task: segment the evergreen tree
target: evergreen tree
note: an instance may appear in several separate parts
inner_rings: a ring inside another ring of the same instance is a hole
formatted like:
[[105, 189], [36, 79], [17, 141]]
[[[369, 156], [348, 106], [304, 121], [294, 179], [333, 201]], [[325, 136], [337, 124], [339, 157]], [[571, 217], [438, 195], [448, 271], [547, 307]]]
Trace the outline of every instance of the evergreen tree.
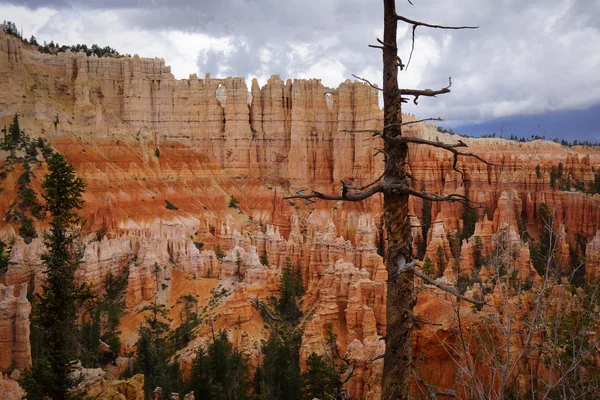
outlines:
[[262, 265], [267, 267], [270, 265], [269, 262], [268, 255], [266, 251], [264, 251], [260, 256], [260, 261]]
[[7, 245], [7, 244], [2, 241], [0, 241], [0, 275], [3, 275], [7, 271], [9, 263], [11, 248], [12, 250], [12, 242]]
[[439, 277], [443, 275], [446, 267], [445, 264], [445, 255], [443, 247], [439, 245], [436, 250], [438, 272], [437, 277]]
[[302, 400], [299, 359], [300, 355], [300, 349], [302, 338], [302, 331], [289, 326], [284, 328], [274, 328], [271, 333], [270, 337], [263, 345], [262, 350], [264, 355], [262, 366], [263, 379], [260, 386], [261, 394], [261, 400], [277, 400], [281, 399], [298, 400]]
[[463, 221], [463, 225], [462, 238], [460, 239], [468, 239], [474, 234], [475, 230], [475, 226], [478, 219], [477, 212], [475, 208], [469, 207], [465, 207], [462, 217]]
[[20, 128], [18, 117], [18, 113], [15, 113], [15, 114], [13, 118], [13, 122], [10, 126], [9, 129], [9, 136], [13, 146], [16, 146], [21, 140], [22, 132]]
[[194, 391], [195, 397], [199, 399], [220, 400], [250, 400], [248, 393], [251, 385], [249, 370], [246, 359], [239, 349], [233, 347], [227, 336], [226, 331], [222, 330], [209, 346], [208, 351], [201, 346], [198, 350], [192, 368], [190, 379], [190, 389]]
[[[152, 303], [141, 310], [149, 313], [139, 331], [139, 338], [136, 343], [137, 355], [134, 370], [145, 375], [144, 390], [146, 399], [150, 400], [155, 387], [161, 387], [165, 395], [174, 392], [180, 392], [183, 387], [182, 377], [177, 360], [173, 358], [175, 354], [175, 347], [166, 335], [169, 329], [169, 320], [166, 305], [158, 303], [156, 294]], [[157, 294], [159, 287], [159, 274], [162, 268], [156, 263], [154, 269]]]
[[297, 322], [302, 315], [298, 302], [300, 297], [303, 295], [304, 290], [301, 278], [299, 275], [299, 270], [294, 268], [291, 263], [291, 261], [288, 256], [285, 261], [282, 270], [281, 281], [279, 289], [279, 297], [276, 302], [276, 309], [285, 321], [292, 322]]
[[307, 370], [301, 377], [304, 395], [304, 400], [311, 400], [315, 398], [336, 398], [337, 392], [340, 382], [339, 376], [332, 364], [328, 356], [321, 356], [313, 352], [307, 359]]
[[260, 384], [254, 388], [260, 395], [260, 400], [272, 400], [283, 399], [298, 400], [302, 399], [299, 359], [303, 333], [303, 326], [299, 323], [302, 316], [299, 302], [304, 290], [298, 267], [293, 266], [290, 259], [287, 257], [283, 265], [278, 297], [270, 297], [268, 306], [257, 301], [257, 305], [261, 306], [261, 314], [266, 323], [270, 325], [271, 330], [269, 339], [263, 343], [262, 349], [263, 355], [263, 360], [260, 370]]
[[537, 243], [531, 243], [531, 259], [534, 267], [540, 275], [544, 275], [549, 260], [553, 265], [555, 258], [551, 255], [555, 251], [556, 237], [553, 231], [553, 217], [545, 203], [541, 203], [538, 212], [538, 217], [542, 227], [542, 231]]
[[76, 349], [76, 320], [78, 307], [89, 295], [85, 286], [79, 288], [75, 287], [75, 272], [79, 264], [79, 255], [76, 250], [77, 229], [82, 221], [76, 211], [82, 208], [83, 202], [81, 198], [85, 186], [82, 180], [76, 176], [74, 167], [66, 162], [62, 155], [54, 154], [48, 161], [49, 172], [45, 177], [42, 186], [46, 203], [45, 207], [51, 218], [49, 230], [45, 237], [46, 252], [42, 256], [47, 277], [42, 289], [42, 293], [36, 297], [32, 324], [41, 331], [41, 347], [44, 351], [43, 357], [37, 360], [31, 371], [45, 370], [44, 374], [30, 375], [38, 392], [54, 399], [65, 399], [72, 383], [69, 377], [73, 362], [77, 356]]

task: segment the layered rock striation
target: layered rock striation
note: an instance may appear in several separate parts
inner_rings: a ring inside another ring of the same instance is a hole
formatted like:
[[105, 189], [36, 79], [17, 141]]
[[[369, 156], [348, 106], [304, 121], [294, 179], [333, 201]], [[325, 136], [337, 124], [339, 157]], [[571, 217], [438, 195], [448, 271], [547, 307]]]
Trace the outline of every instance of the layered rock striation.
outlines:
[[[276, 293], [283, 266], [298, 265], [305, 287], [304, 308], [308, 316], [302, 347], [302, 364], [312, 351], [323, 352], [328, 325], [336, 332], [341, 350], [355, 363], [354, 376], [346, 386], [352, 398], [379, 399], [383, 360], [375, 359], [385, 350], [385, 284], [387, 275], [381, 254], [386, 250], [381, 218], [382, 199], [379, 195], [360, 203], [287, 201], [284, 197], [303, 187], [336, 193], [340, 181], [367, 184], [382, 174], [380, 139], [369, 130], [381, 129], [382, 118], [377, 91], [364, 83], [345, 81], [336, 89], [324, 87], [319, 80], [283, 80], [274, 75], [261, 87], [255, 79], [249, 85], [241, 78], [203, 78], [175, 79], [163, 60], [134, 57], [97, 58], [69, 52], [47, 56], [0, 31], [0, 125], [8, 125], [17, 112], [26, 135], [43, 138], [67, 157], [87, 184], [83, 214], [86, 219], [83, 262], [76, 278], [102, 291], [106, 275], [128, 274], [127, 313], [122, 326], [125, 349], [131, 351], [140, 319], [136, 312], [156, 297], [176, 312], [178, 298], [193, 292], [199, 299], [199, 307], [206, 306], [214, 329], [227, 328], [255, 368], [260, 362], [260, 341], [268, 335], [252, 300]], [[409, 202], [415, 254], [432, 261], [430, 275], [451, 288], [473, 276], [466, 293], [491, 303], [498, 298], [497, 269], [489, 260], [500, 248], [511, 254], [511, 273], [533, 286], [541, 281], [531, 262], [533, 242], [523, 238], [538, 238], [545, 227], [538, 214], [542, 203], [551, 211], [558, 240], [558, 258], [568, 273], [575, 255], [586, 254], [585, 279], [600, 278], [600, 196], [587, 193], [600, 167], [600, 149], [538, 141], [522, 143], [496, 138], [481, 139], [459, 138], [492, 166], [462, 156], [455, 167], [450, 154], [434, 147], [409, 145], [410, 184], [416, 189], [442, 194], [461, 193], [481, 206], [475, 211], [473, 234], [465, 235], [465, 207], [457, 203], [429, 203], [414, 197]], [[30, 364], [27, 290], [40, 291], [44, 276], [40, 256], [45, 248], [39, 237], [27, 244], [17, 235], [18, 223], [4, 219], [0, 224], [0, 235], [5, 241], [15, 238], [0, 294], [0, 366], [8, 367], [13, 359], [22, 368]], [[415, 313], [432, 324], [415, 332], [415, 353], [441, 373], [419, 372], [441, 387], [453, 387], [457, 378], [455, 363], [443, 343], [455, 339], [453, 298], [417, 280], [420, 292]], [[4, 217], [19, 198], [15, 185], [22, 170], [7, 168], [3, 173], [0, 212]], [[459, 137], [438, 132], [433, 124], [407, 124], [404, 134], [454, 144]], [[189, 369], [195, 348], [207, 342], [210, 325], [203, 324], [197, 329], [198, 339], [181, 352], [180, 363]], [[479, 327], [483, 314], [462, 307], [469, 327]], [[35, 167], [31, 185], [38, 193], [45, 168]], [[562, 175], [552, 188], [553, 168], [561, 167]], [[523, 366], [542, 368], [536, 360], [525, 357]], [[38, 231], [45, 229], [44, 220], [34, 221]]]

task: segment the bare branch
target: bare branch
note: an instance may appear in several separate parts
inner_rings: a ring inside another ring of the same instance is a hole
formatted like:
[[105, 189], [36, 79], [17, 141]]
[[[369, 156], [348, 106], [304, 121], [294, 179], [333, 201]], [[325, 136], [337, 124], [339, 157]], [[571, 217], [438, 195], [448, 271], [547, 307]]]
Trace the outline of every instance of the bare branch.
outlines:
[[422, 26], [437, 29], [455, 30], [468, 29], [477, 29], [479, 26], [446, 26], [442, 25], [430, 24], [414, 20], [412, 20], [402, 16], [396, 15], [397, 20], [402, 21], [415, 26]]
[[411, 188], [407, 186], [405, 190], [411, 195], [423, 199], [436, 202], [457, 202], [465, 205], [471, 207], [481, 207], [482, 205], [478, 203], [472, 201], [467, 197], [463, 195], [455, 193], [452, 193], [448, 195], [439, 195], [423, 191], [418, 191]]
[[409, 57], [408, 64], [407, 62], [406, 69], [407, 69], [410, 64], [413, 54], [415, 46], [415, 33], [417, 26], [418, 25], [413, 25], [412, 32], [412, 40], [411, 51]]
[[384, 172], [376, 179], [370, 183], [364, 186], [354, 186], [348, 185], [344, 182], [342, 180], [343, 187], [344, 187], [351, 190], [355, 190], [362, 191], [372, 186], [380, 181], [384, 178], [385, 174], [385, 172]]
[[[368, 80], [364, 78], [358, 76], [354, 74], [352, 74], [353, 77], [368, 84], [371, 87], [380, 91], [383, 91], [383, 89], [378, 87], [377, 85], [373, 84]], [[375, 46], [380, 48], [382, 47], [380, 46]]]
[[443, 327], [443, 324], [430, 322], [430, 321], [423, 320], [416, 317], [413, 317], [413, 321], [417, 323], [429, 325], [439, 327]]
[[412, 371], [418, 383], [422, 385], [429, 393], [430, 398], [436, 398], [439, 396], [443, 396], [448, 397], [455, 398], [457, 397], [456, 392], [451, 390], [447, 390], [442, 392], [434, 390], [433, 386], [428, 384], [417, 374], [415, 369], [412, 370]]
[[278, 317], [274, 315], [264, 303], [259, 300], [258, 296], [256, 296], [254, 303], [254, 304], [257, 309], [261, 309], [264, 310], [267, 315], [271, 320], [279, 322], [282, 322], [281, 318]]
[[435, 280], [413, 268], [409, 272], [418, 277], [422, 279], [428, 283], [456, 297], [460, 299], [471, 303], [475, 305], [481, 306], [486, 305], [485, 301], [471, 299], [462, 295], [454, 290], [439, 283]]
[[[385, 125], [384, 129], [389, 127], [396, 126], [403, 126], [415, 124], [423, 122], [432, 121], [444, 121], [440, 116], [436, 118], [427, 118], [414, 121], [405, 122], [400, 124], [395, 124]], [[373, 133], [373, 136], [382, 136], [383, 130], [366, 129], [360, 130], [351, 130], [345, 129], [340, 131], [346, 133]]]
[[481, 301], [468, 298], [462, 295], [453, 289], [445, 286], [428, 276], [420, 272], [413, 267], [417, 264], [413, 261], [407, 263], [405, 258], [401, 256], [402, 257], [398, 257], [397, 264], [398, 268], [397, 273], [411, 273], [432, 285], [460, 299], [471, 303], [479, 306], [486, 305], [485, 301]]
[[397, 47], [392, 43], [386, 43], [380, 39], [378, 38], [377, 37], [377, 42], [381, 44], [382, 46], [393, 47], [391, 48]]
[[459, 140], [455, 143], [451, 144], [414, 137], [403, 136], [390, 139], [391, 140], [398, 143], [411, 143], [427, 145], [443, 149], [454, 154], [452, 169], [460, 173], [464, 181], [464, 175], [462, 171], [457, 168], [458, 157], [461, 156], [468, 157], [472, 157], [482, 162], [487, 165], [494, 166], [500, 166], [484, 159], [480, 156], [473, 153], [462, 152], [456, 149], [469, 146], [461, 140]]
[[314, 191], [310, 193], [303, 193], [303, 189], [299, 189], [296, 193], [296, 195], [284, 197], [285, 200], [292, 199], [312, 199], [316, 198], [326, 200], [331, 200], [336, 201], [341, 200], [355, 202], [361, 201], [366, 199], [374, 195], [374, 194], [382, 192], [383, 188], [381, 185], [376, 185], [370, 189], [362, 192], [356, 193], [348, 193], [347, 189], [342, 188], [342, 195], [329, 195]]
[[452, 84], [450, 76], [449, 78], [449, 85], [443, 88], [438, 90], [426, 89], [423, 90], [419, 89], [399, 89], [401, 95], [405, 95], [414, 96], [414, 101], [415, 105], [418, 104], [417, 101], [420, 96], [431, 97], [435, 97], [440, 94], [450, 93], [450, 88]]

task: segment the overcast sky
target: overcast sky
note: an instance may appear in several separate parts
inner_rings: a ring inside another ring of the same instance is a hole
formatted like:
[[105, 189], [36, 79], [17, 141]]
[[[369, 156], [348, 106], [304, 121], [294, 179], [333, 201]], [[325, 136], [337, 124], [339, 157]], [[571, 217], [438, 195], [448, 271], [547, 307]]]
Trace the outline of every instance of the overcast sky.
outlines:
[[[420, 117], [444, 117], [443, 125], [470, 133], [481, 133], [486, 130], [521, 134], [538, 134], [542, 129], [552, 136], [600, 140], [600, 0], [413, 0], [414, 7], [404, 0], [397, 0], [398, 13], [413, 19], [448, 25], [479, 25], [479, 29], [471, 31], [434, 31], [419, 27], [416, 32], [416, 48], [410, 67], [400, 75], [402, 87], [436, 89], [447, 85], [448, 77], [452, 77], [452, 93], [436, 99], [422, 99], [417, 107], [411, 105], [405, 110]], [[325, 85], [335, 87], [353, 74], [381, 83], [381, 51], [366, 47], [382, 35], [382, 0], [97, 0], [93, 1], [47, 0], [0, 0], [0, 16], [16, 23], [26, 37], [33, 35], [41, 42], [53, 40], [61, 44], [94, 43], [111, 46], [120, 52], [164, 58], [177, 78], [187, 78], [189, 74], [210, 72], [213, 77], [236, 76], [257, 77], [263, 85], [271, 74], [278, 74], [283, 78], [320, 78]], [[410, 51], [410, 27], [400, 24], [398, 41], [401, 58], [406, 62]], [[561, 124], [572, 129], [568, 134], [564, 132]]]

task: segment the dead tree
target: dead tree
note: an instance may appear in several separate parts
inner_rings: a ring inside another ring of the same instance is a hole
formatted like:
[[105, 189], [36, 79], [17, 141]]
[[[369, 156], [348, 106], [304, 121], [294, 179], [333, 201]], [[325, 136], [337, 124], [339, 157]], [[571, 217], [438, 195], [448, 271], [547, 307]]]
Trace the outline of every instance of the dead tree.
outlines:
[[[291, 198], [354, 201], [361, 201], [380, 193], [384, 196], [384, 220], [387, 237], [386, 267], [388, 272], [386, 314], [387, 331], [383, 378], [383, 399], [408, 399], [410, 395], [410, 384], [412, 373], [412, 346], [413, 312], [416, 301], [414, 290], [415, 263], [412, 259], [411, 226], [408, 211], [409, 195], [432, 201], [460, 202], [466, 205], [472, 205], [467, 197], [459, 194], [441, 195], [416, 190], [410, 187], [407, 181], [408, 175], [406, 169], [409, 143], [430, 146], [448, 151], [453, 154], [453, 169], [463, 175], [457, 167], [459, 156], [473, 157], [485, 163], [489, 163], [477, 155], [460, 151], [468, 145], [461, 141], [451, 144], [411, 137], [403, 136], [401, 127], [415, 122], [402, 122], [402, 104], [412, 98], [415, 105], [420, 97], [432, 97], [450, 92], [451, 80], [447, 86], [437, 90], [402, 89], [398, 85], [398, 72], [406, 68], [398, 54], [397, 39], [397, 25], [399, 21], [412, 25], [413, 50], [416, 27], [439, 29], [469, 29], [477, 27], [434, 25], [409, 19], [397, 14], [395, 0], [384, 0], [384, 38], [377, 40], [379, 44], [369, 46], [383, 50], [383, 89], [365, 80], [357, 77], [383, 93], [384, 128], [380, 131], [371, 131], [381, 137], [384, 143], [381, 151], [385, 156], [384, 174], [372, 183], [359, 187], [342, 182], [341, 194], [326, 194], [314, 191], [306, 193], [301, 189]], [[439, 285], [443, 289], [456, 296], [456, 291]], [[472, 301], [477, 304], [482, 302]]]

